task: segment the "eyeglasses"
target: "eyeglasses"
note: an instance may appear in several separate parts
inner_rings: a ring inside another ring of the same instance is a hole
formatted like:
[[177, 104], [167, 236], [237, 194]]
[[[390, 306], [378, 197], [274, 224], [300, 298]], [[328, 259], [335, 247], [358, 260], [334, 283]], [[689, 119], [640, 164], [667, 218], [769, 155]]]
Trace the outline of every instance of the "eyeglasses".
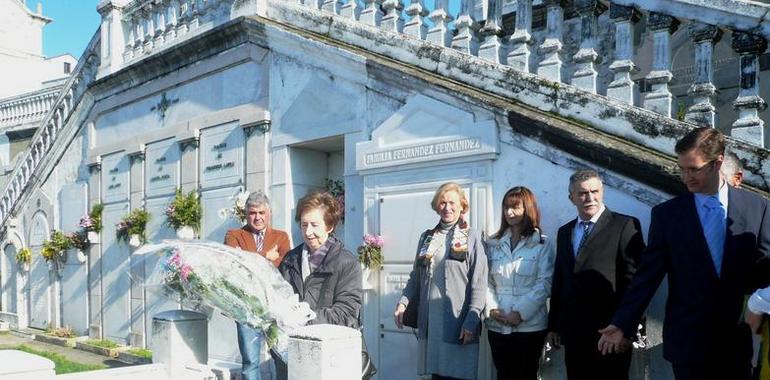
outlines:
[[708, 167], [713, 166], [713, 163], [717, 160], [712, 160], [697, 168], [684, 168], [680, 166], [678, 170], [680, 177], [689, 176], [696, 176], [700, 174], [705, 171]]

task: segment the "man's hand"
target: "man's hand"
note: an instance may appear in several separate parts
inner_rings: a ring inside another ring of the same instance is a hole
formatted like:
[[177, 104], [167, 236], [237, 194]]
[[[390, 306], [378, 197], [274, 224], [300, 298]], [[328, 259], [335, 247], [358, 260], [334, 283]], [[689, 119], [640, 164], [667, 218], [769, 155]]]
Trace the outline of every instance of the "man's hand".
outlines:
[[402, 329], [403, 329], [404, 325], [403, 324], [403, 315], [406, 309], [405, 305], [401, 303], [398, 303], [394, 312], [394, 321], [397, 328]]
[[561, 343], [559, 334], [555, 332], [551, 331], [549, 331], [546, 336], [546, 342], [550, 345], [552, 349], [557, 350], [561, 347]]
[[745, 314], [745, 320], [754, 334], [758, 334], [765, 315], [760, 314], [756, 314], [747, 308]]
[[611, 353], [619, 353], [625, 351], [628, 347], [628, 342], [624, 342], [624, 335], [621, 329], [614, 325], [611, 324], [606, 327], [598, 331], [602, 335], [599, 340], [598, 345], [598, 350], [604, 355]]
[[463, 328], [464, 329], [461, 329], [460, 335], [458, 339], [463, 345], [470, 343], [473, 338], [473, 332], [470, 331]]
[[506, 319], [506, 321], [509, 325], [516, 326], [523, 322], [523, 320], [519, 312], [514, 310], [511, 311], [511, 312], [507, 314]]
[[278, 252], [277, 250], [277, 246], [273, 246], [272, 248], [265, 253], [265, 256], [268, 260], [273, 261], [277, 260], [280, 257]]

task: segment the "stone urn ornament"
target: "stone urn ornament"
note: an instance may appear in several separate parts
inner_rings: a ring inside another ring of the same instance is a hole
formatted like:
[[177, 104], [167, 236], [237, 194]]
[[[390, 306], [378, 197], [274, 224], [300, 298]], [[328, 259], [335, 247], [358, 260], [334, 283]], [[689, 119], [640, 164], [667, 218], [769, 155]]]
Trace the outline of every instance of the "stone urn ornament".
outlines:
[[76, 250], [76, 258], [78, 263], [82, 264], [86, 262], [87, 261], [87, 257], [85, 253], [84, 252], [80, 250]]
[[98, 233], [94, 231], [88, 231], [87, 234], [88, 241], [92, 244], [100, 243], [99, 242], [99, 233]]
[[362, 273], [362, 290], [370, 290], [374, 288], [370, 281], [370, 279], [372, 271], [369, 267], [363, 264], [359, 264], [361, 265]]
[[176, 235], [178, 239], [194, 239], [195, 237], [195, 232], [193, 228], [189, 226], [182, 226], [182, 227], [176, 230]]

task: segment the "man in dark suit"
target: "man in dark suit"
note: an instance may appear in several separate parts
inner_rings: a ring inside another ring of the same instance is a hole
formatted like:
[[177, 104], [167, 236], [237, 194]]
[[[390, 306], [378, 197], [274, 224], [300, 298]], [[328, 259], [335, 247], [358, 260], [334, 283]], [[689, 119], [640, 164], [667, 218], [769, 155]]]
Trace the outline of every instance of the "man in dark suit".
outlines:
[[647, 251], [642, 256], [640, 266], [610, 325], [603, 329], [599, 349], [604, 353], [617, 352], [624, 339], [633, 336], [638, 321], [664, 277], [668, 274], [668, 293], [663, 332], [663, 356], [672, 363], [675, 377], [679, 380], [697, 379], [744, 380], [750, 378], [752, 344], [749, 327], [742, 320], [744, 296], [768, 280], [770, 273], [764, 266], [770, 253], [770, 218], [767, 201], [755, 194], [729, 186], [720, 174], [725, 148], [725, 137], [715, 128], [698, 128], [684, 136], [675, 146], [682, 180], [690, 191], [652, 208]]
[[[268, 197], [260, 191], [250, 194], [245, 203], [246, 224], [242, 228], [229, 230], [226, 234], [224, 241], [226, 245], [258, 254], [270, 260], [277, 268], [290, 249], [291, 243], [286, 232], [270, 228], [271, 209]], [[268, 355], [261, 355], [262, 345], [261, 333], [249, 326], [237, 323], [237, 327], [239, 350], [242, 357], [242, 379], [247, 380], [260, 379], [260, 357], [265, 358], [261, 361], [268, 360]]]
[[555, 347], [564, 344], [567, 373], [570, 380], [620, 380], [627, 379], [631, 360], [630, 351], [621, 355], [604, 356], [595, 348], [600, 336], [597, 331], [609, 322], [635, 271], [638, 258], [645, 247], [639, 221], [635, 218], [610, 211], [603, 203], [603, 184], [598, 174], [592, 170], [579, 170], [570, 177], [569, 198], [576, 207], [578, 217], [559, 228], [557, 239], [557, 254], [554, 271], [549, 316], [549, 327], [548, 342]]

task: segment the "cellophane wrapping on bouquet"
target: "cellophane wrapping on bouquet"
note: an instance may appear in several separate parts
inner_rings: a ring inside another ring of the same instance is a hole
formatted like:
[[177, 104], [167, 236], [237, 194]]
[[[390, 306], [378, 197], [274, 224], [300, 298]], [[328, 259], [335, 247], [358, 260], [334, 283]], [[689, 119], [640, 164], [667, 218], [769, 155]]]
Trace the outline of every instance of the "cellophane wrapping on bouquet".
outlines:
[[273, 264], [259, 255], [214, 242], [167, 240], [161, 243], [146, 246], [136, 253], [144, 262], [156, 262], [145, 278], [145, 287], [160, 286], [170, 293], [178, 293], [186, 301], [208, 306], [235, 320], [252, 326], [264, 332], [268, 346], [286, 359], [288, 340], [288, 335], [292, 330], [305, 325], [316, 316], [306, 303], [300, 302], [291, 285], [285, 281]]

